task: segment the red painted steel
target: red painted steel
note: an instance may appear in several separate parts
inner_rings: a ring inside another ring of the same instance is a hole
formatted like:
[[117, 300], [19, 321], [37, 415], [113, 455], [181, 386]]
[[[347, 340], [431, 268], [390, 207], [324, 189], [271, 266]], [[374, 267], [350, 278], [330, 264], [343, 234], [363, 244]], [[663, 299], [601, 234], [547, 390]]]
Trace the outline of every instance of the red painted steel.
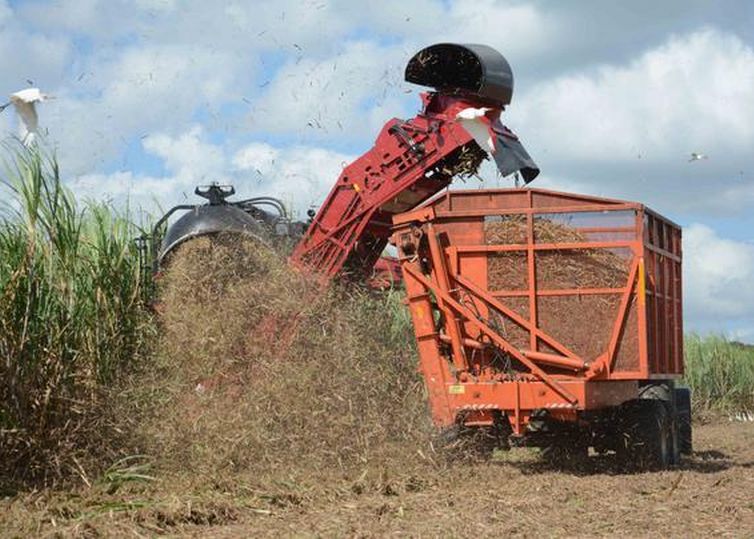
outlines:
[[372, 275], [367, 281], [369, 287], [379, 289], [386, 289], [391, 287], [402, 281], [400, 261], [396, 258], [388, 256], [381, 256], [374, 265]]
[[[434, 422], [440, 427], [468, 419], [473, 425], [492, 423], [496, 412], [503, 412], [510, 420], [515, 433], [521, 433], [534, 410], [545, 409], [564, 420], [576, 420], [582, 411], [617, 405], [636, 396], [640, 381], [658, 378], [674, 379], [682, 375], [681, 228], [638, 203], [534, 189], [447, 191], [412, 211], [394, 217], [392, 241], [398, 249], [423, 372], [427, 385]], [[541, 256], [566, 256], [586, 264], [612, 264], [611, 276], [625, 281], [604, 286], [590, 282], [589, 271], [570, 286], [558, 286], [539, 266]], [[502, 277], [504, 288], [496, 289], [490, 283], [489, 271], [498, 256], [514, 256], [518, 271]], [[507, 243], [492, 243], [486, 232], [503, 219], [515, 219], [521, 235]], [[558, 319], [552, 306], [565, 305], [577, 320]], [[551, 241], [552, 230], [560, 230], [568, 241]], [[595, 327], [578, 328], [581, 316]], [[587, 303], [587, 298], [611, 305]], [[573, 312], [574, 300], [582, 307]]]
[[374, 147], [345, 168], [292, 255], [292, 263], [297, 267], [313, 271], [327, 277], [335, 276], [347, 265], [368, 275], [388, 241], [393, 216], [413, 208], [451, 183], [452, 174], [443, 166], [458, 156], [460, 152], [478, 148], [472, 137], [455, 119], [457, 112], [469, 107], [482, 106], [468, 98], [451, 97], [440, 94], [428, 93], [422, 95], [424, 106], [421, 113], [407, 121], [393, 119], [386, 123], [377, 138]]

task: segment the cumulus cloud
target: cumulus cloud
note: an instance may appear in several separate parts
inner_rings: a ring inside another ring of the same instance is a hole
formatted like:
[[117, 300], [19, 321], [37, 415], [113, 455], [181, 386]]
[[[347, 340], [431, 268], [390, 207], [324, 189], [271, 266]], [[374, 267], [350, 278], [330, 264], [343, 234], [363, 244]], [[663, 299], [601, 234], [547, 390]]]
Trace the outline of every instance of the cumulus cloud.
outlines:
[[[750, 151], [754, 143], [754, 49], [736, 36], [713, 29], [705, 29], [671, 38], [624, 65], [605, 65], [542, 82], [521, 96], [509, 110], [509, 121], [523, 132], [544, 171], [574, 178], [599, 193], [648, 201], [665, 211], [686, 212], [697, 210], [721, 211], [719, 191], [732, 188], [740, 189], [740, 181], [753, 182], [738, 172], [752, 167]], [[690, 152], [702, 152], [711, 156], [708, 161], [688, 164]]]
[[57, 146], [62, 165], [69, 174], [81, 174], [107, 165], [136, 135], [140, 138], [153, 132], [183, 129], [192, 122], [196, 110], [202, 107], [210, 111], [215, 107], [219, 108], [243, 76], [237, 59], [230, 55], [189, 47], [160, 46], [125, 48], [112, 63], [98, 63], [90, 85], [82, 91], [65, 91], [54, 101], [45, 104], [44, 122]]
[[170, 178], [162, 177], [152, 177], [144, 175], [137, 175], [130, 171], [118, 171], [109, 174], [99, 173], [88, 174], [77, 177], [69, 181], [69, 186], [77, 197], [96, 200], [104, 200], [119, 203], [126, 202], [130, 205], [150, 210], [159, 208], [161, 197], [175, 196], [174, 185]]
[[4, 26], [11, 17], [12, 17], [13, 13], [9, 5], [8, 4], [7, 0], [2, 0], [0, 3], [0, 24]]
[[154, 213], [178, 203], [202, 201], [192, 195], [195, 186], [217, 182], [235, 185], [239, 196], [248, 197], [262, 195], [279, 197], [300, 216], [309, 208], [321, 204], [340, 174], [344, 165], [352, 161], [354, 156], [316, 147], [296, 146], [283, 148], [260, 142], [250, 143], [232, 152], [222, 146], [209, 141], [207, 134], [201, 126], [196, 125], [176, 136], [159, 133], [142, 140], [144, 152], [160, 159], [164, 164], [164, 173], [160, 175], [136, 174], [130, 171], [119, 171], [108, 174], [98, 173], [80, 175], [68, 183], [78, 197], [105, 198], [121, 203], [128, 201], [129, 205]]
[[446, 39], [487, 42], [502, 47], [509, 54], [532, 55], [548, 45], [555, 26], [537, 6], [494, 1], [445, 3], [440, 1], [369, 3], [282, 0], [274, 3], [230, 3], [223, 7], [197, 0], [180, 3], [162, 0], [144, 0], [134, 3], [123, 0], [54, 1], [32, 1], [18, 9], [17, 23], [40, 29], [55, 42], [70, 44], [74, 38], [90, 44], [91, 50], [66, 67], [70, 70], [54, 91], [62, 97], [43, 121], [58, 144], [65, 168], [75, 174], [111, 166], [121, 147], [136, 138], [169, 126], [180, 130], [200, 116], [208, 127], [234, 135], [278, 133], [304, 144], [323, 142], [341, 148], [370, 141], [387, 116], [411, 114], [419, 105], [401, 79], [405, 60], [420, 47], [437, 39], [438, 20], [442, 20]]
[[79, 175], [68, 183], [77, 195], [98, 198], [106, 198], [118, 202], [128, 201], [131, 206], [140, 207], [149, 211], [156, 211], [159, 206], [168, 206], [182, 201], [189, 197], [196, 185], [214, 182], [228, 182], [232, 180], [227, 172], [227, 160], [222, 147], [213, 144], [207, 140], [206, 134], [201, 126], [196, 125], [175, 137], [161, 132], [146, 138], [142, 142], [145, 153], [160, 159], [164, 166], [164, 175], [145, 175], [122, 170], [107, 174], [99, 173]]
[[364, 142], [371, 140], [387, 118], [412, 115], [421, 105], [414, 95], [422, 90], [403, 81], [403, 73], [407, 60], [420, 48], [437, 40], [438, 21], [443, 20], [443, 41], [482, 42], [505, 51], [508, 57], [531, 57], [552, 44], [554, 21], [549, 19], [535, 5], [510, 5], [494, 0], [446, 3], [425, 1], [413, 4], [391, 0], [386, 3], [370, 3], [366, 5], [350, 2], [343, 4], [342, 14], [354, 23], [363, 19], [384, 33], [401, 37], [400, 41], [346, 40], [333, 54], [308, 56], [295, 55], [276, 72], [274, 78], [263, 83], [264, 93], [253, 105], [248, 126], [261, 132], [285, 133], [310, 141], [323, 141], [338, 145], [343, 139]]
[[[555, 19], [548, 16], [543, 8], [534, 4], [515, 4], [493, 0], [458, 1], [450, 4], [448, 16], [449, 20], [449, 41], [484, 43], [501, 50], [512, 61], [524, 62], [550, 48], [560, 35], [559, 25]], [[424, 37], [428, 40], [432, 40], [431, 29]]]
[[353, 42], [344, 44], [343, 50], [338, 54], [323, 60], [296, 59], [281, 67], [261, 98], [255, 102], [251, 113], [250, 124], [256, 131], [293, 134], [309, 140], [326, 140], [374, 138], [376, 131], [391, 115], [386, 116], [385, 105], [389, 105], [393, 115], [399, 115], [405, 104], [395, 98], [400, 92], [404, 54], [399, 47], [383, 47], [371, 42]]
[[722, 237], [711, 228], [702, 224], [694, 224], [684, 229], [684, 284], [686, 307], [690, 317], [708, 322], [721, 321], [732, 318], [751, 317], [754, 301], [754, 245]]
[[277, 196], [293, 207], [301, 214], [309, 207], [318, 207], [324, 199], [340, 175], [344, 166], [354, 160], [355, 156], [316, 147], [298, 146], [287, 148], [278, 148], [266, 143], [252, 143], [238, 150], [232, 160], [239, 179], [239, 184], [254, 194]]
[[27, 79], [38, 85], [50, 86], [61, 77], [71, 57], [72, 51], [70, 41], [63, 37], [48, 35], [25, 26], [15, 17], [15, 13], [6, 0], [0, 0], [0, 59], [0, 92], [6, 95], [27, 86]]
[[754, 171], [749, 170], [747, 175], [741, 170], [737, 172], [733, 171], [721, 180], [723, 181], [718, 193], [713, 199], [705, 201], [700, 201], [700, 207], [705, 208], [713, 207], [720, 210], [735, 213], [740, 213], [750, 207], [754, 202]]
[[211, 181], [222, 180], [215, 175], [221, 174], [225, 167], [225, 157], [221, 147], [203, 141], [203, 129], [199, 126], [195, 126], [188, 131], [176, 137], [171, 137], [165, 134], [158, 134], [145, 139], [143, 145], [147, 152], [162, 159], [164, 164], [168, 171], [181, 178], [186, 178], [192, 181]]
[[108, 15], [114, 15], [113, 11], [108, 13], [108, 3], [97, 0], [59, 0], [55, 2], [44, 3], [40, 2], [32, 2], [22, 5], [18, 10], [21, 17], [48, 32], [61, 30], [103, 36], [109, 34], [121, 34], [133, 19], [127, 12], [122, 15], [122, 25], [108, 28], [104, 23]]
[[626, 66], [602, 66], [593, 73], [582, 73], [558, 78], [535, 87], [518, 102], [512, 113], [516, 119], [537, 130], [539, 145], [547, 146], [552, 153], [567, 159], [614, 161], [635, 160], [638, 153], [646, 160], [682, 159], [695, 147], [716, 154], [754, 147], [754, 54], [754, 50], [735, 37], [710, 28], [690, 34], [671, 38], [665, 45], [648, 51]]

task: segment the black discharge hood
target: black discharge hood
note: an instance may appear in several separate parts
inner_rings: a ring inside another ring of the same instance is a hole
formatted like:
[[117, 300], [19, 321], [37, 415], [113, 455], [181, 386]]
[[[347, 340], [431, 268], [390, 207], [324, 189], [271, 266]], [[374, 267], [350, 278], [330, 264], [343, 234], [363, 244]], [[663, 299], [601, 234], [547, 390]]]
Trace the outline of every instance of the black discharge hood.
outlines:
[[489, 46], [478, 44], [463, 44], [441, 43], [424, 48], [414, 55], [407, 64], [405, 71], [405, 81], [433, 88], [444, 93], [470, 94], [494, 106], [502, 108], [511, 102], [514, 80], [510, 65], [503, 55]]
[[[480, 44], [463, 44], [441, 43], [426, 47], [415, 54], [409, 61], [405, 70], [405, 81], [435, 89], [438, 93], [471, 97], [482, 106], [504, 109], [511, 102], [514, 84], [514, 78], [510, 65], [503, 55], [492, 47]], [[495, 151], [492, 155], [499, 171], [504, 177], [516, 172], [520, 174], [524, 182], [528, 183], [537, 177], [540, 171], [516, 135], [497, 120], [491, 125], [495, 138]]]

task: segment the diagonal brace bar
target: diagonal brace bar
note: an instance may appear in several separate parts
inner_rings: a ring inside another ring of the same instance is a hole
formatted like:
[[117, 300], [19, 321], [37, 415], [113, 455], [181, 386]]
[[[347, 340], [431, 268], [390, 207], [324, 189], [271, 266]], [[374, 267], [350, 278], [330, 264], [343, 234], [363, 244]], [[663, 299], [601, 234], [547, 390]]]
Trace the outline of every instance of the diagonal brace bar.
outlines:
[[571, 404], [577, 403], [577, 399], [560, 384], [533, 362], [526, 357], [485, 323], [480, 320], [474, 313], [443, 291], [434, 283], [410, 265], [403, 265], [404, 270], [434, 293], [436, 297], [441, 297], [445, 304], [449, 306], [484, 333], [503, 350], [511, 355], [523, 364], [545, 384]]
[[453, 275], [454, 280], [471, 292], [477, 297], [510, 318], [520, 326], [529, 331], [541, 339], [547, 344], [568, 358], [578, 360], [583, 362], [584, 360], [557, 340], [537, 327], [533, 327], [528, 320], [525, 319], [496, 299], [486, 294], [483, 290], [473, 283], [460, 275]]
[[631, 297], [636, 284], [636, 280], [639, 269], [639, 261], [636, 257], [632, 264], [627, 283], [626, 291], [623, 295], [608, 347], [607, 356], [605, 363], [609, 374], [612, 370], [617, 351], [618, 342], [623, 331], [626, 323]]

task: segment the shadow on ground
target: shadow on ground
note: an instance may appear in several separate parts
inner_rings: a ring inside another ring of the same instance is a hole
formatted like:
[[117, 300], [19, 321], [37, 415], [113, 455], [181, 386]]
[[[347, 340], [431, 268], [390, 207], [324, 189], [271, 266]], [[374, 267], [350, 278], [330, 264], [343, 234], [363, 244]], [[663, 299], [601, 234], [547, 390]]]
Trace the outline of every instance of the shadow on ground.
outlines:
[[[631, 462], [627, 462], [613, 453], [601, 455], [592, 455], [588, 458], [571, 461], [552, 462], [541, 459], [535, 449], [527, 449], [531, 454], [524, 458], [511, 458], [505, 453], [499, 454], [493, 462], [502, 466], [513, 466], [525, 475], [538, 474], [549, 474], [555, 472], [564, 473], [577, 476], [602, 475], [634, 475], [660, 470], [656, 469], [642, 468]], [[742, 467], [747, 468], [754, 467], [754, 462], [737, 462], [727, 453], [717, 450], [695, 451], [692, 455], [682, 457], [681, 463], [670, 468], [670, 470], [689, 471], [706, 474], [714, 474], [735, 467]]]

